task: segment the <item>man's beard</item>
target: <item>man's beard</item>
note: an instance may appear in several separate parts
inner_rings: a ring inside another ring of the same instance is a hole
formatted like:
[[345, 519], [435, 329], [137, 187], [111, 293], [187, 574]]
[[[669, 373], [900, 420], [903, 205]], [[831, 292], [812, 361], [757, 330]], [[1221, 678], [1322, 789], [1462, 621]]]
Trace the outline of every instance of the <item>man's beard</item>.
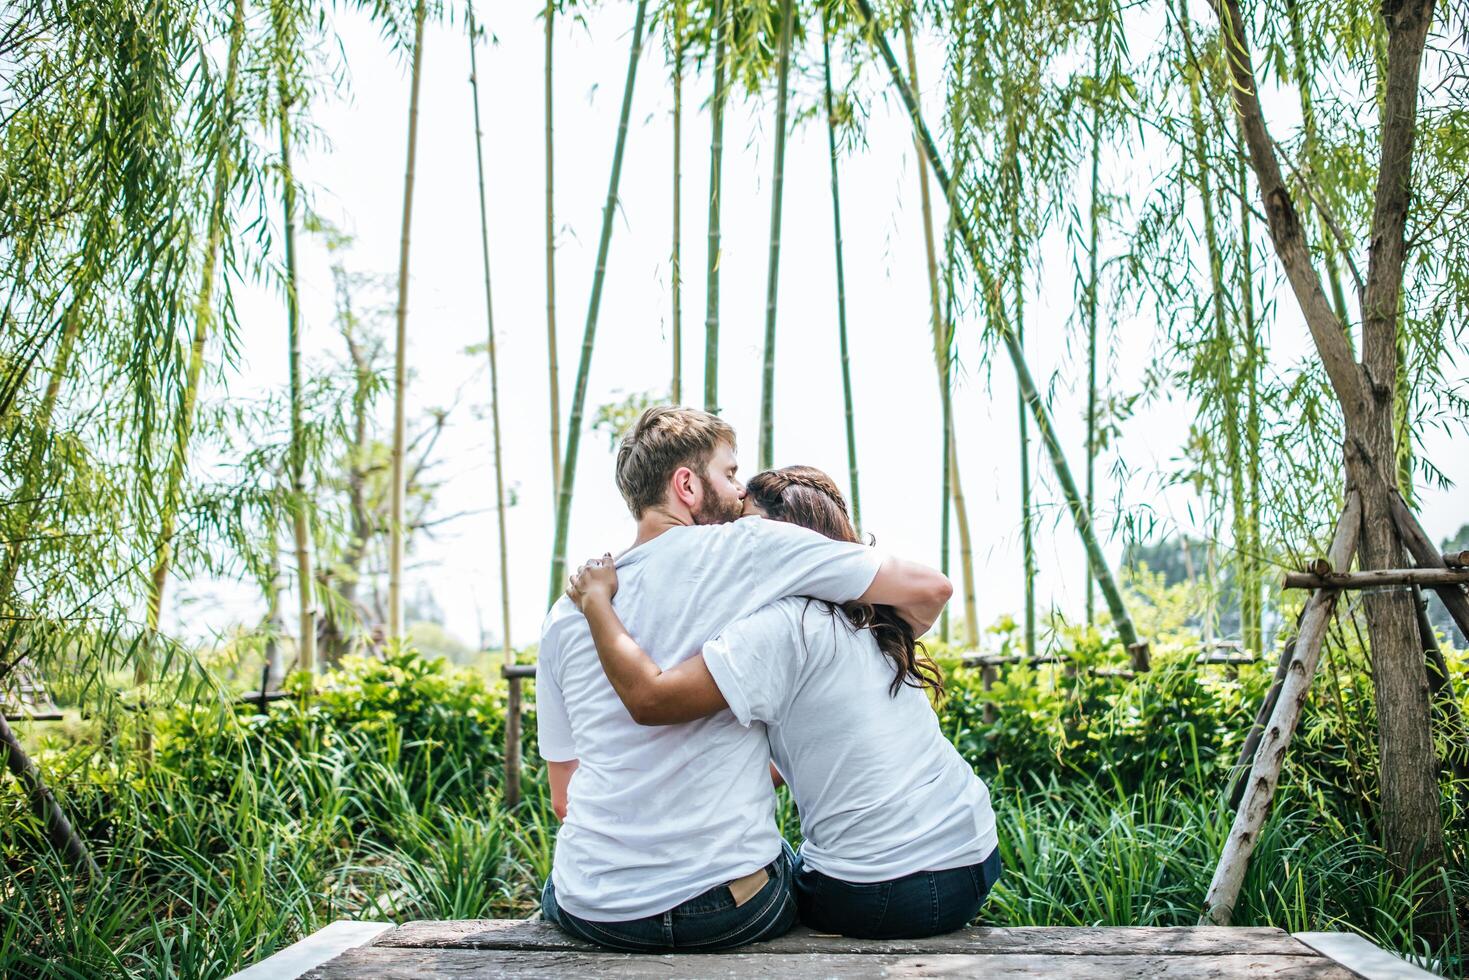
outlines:
[[693, 521], [697, 525], [708, 525], [726, 523], [739, 519], [743, 514], [743, 502], [737, 497], [732, 496], [728, 498], [720, 497], [703, 477], [697, 477], [703, 491], [701, 508], [692, 512]]

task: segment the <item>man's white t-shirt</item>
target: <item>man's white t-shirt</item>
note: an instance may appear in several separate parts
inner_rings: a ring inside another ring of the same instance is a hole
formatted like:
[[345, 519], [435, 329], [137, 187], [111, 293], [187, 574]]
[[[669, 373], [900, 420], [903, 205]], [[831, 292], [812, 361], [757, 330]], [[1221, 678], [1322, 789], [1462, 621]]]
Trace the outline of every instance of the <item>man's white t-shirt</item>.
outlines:
[[997, 845], [996, 824], [987, 788], [943, 735], [925, 691], [905, 685], [890, 695], [895, 672], [868, 629], [855, 629], [841, 612], [803, 598], [785, 598], [733, 624], [702, 649], [706, 663], [737, 721], [758, 730], [764, 722], [773, 761], [789, 784], [799, 810], [804, 842], [801, 849], [803, 863], [829, 876], [857, 883], [885, 881], [913, 873], [962, 867], [982, 862]]
[[[540, 754], [549, 761], [580, 760], [569, 787], [567, 816], [558, 834], [552, 873], [558, 903], [573, 915], [595, 921], [624, 921], [661, 913], [709, 889], [755, 871], [776, 859], [782, 842], [774, 820], [774, 794], [768, 771], [769, 750], [763, 727], [738, 723], [728, 710], [692, 723], [662, 727], [641, 727], [633, 721], [604, 674], [586, 620], [565, 597], [548, 612], [542, 631], [536, 689]], [[674, 528], [624, 554], [616, 563], [619, 585], [613, 605], [632, 637], [664, 670], [692, 656], [725, 626], [784, 596], [809, 595], [844, 603], [866, 592], [883, 559], [872, 547], [836, 541], [792, 524], [749, 517], [728, 524]]]

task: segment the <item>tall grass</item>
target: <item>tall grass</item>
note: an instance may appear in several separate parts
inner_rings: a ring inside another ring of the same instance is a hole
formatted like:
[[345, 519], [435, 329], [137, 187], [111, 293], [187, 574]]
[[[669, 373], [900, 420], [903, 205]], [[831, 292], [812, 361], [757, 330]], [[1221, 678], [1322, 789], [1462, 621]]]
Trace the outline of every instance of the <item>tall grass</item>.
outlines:
[[[533, 752], [519, 807], [507, 812], [500, 801], [499, 726], [493, 716], [505, 693], [461, 670], [404, 661], [352, 667], [327, 679], [334, 687], [303, 705], [275, 704], [268, 715], [196, 708], [161, 719], [157, 763], [144, 774], [85, 739], [38, 755], [103, 868], [102, 880], [79, 889], [11, 784], [0, 784], [0, 977], [222, 977], [337, 919], [516, 917], [533, 912], [554, 851], [556, 823]], [[1171, 718], [1171, 729], [1143, 712], [1166, 737], [1152, 765], [1139, 744], [1097, 756], [1102, 766], [1091, 774], [1031, 762], [989, 771], [1005, 869], [983, 918], [992, 925], [1193, 925], [1229, 823], [1217, 738], [1195, 716]], [[1367, 811], [1347, 805], [1298, 765], [1288, 779], [1252, 861], [1235, 916], [1236, 923], [1301, 930], [1351, 930], [1448, 973], [1462, 972], [1466, 962], [1457, 940], [1433, 954], [1410, 926], [1420, 888], [1393, 883]], [[783, 790], [776, 816], [788, 838], [799, 842], [799, 815]], [[1141, 691], [1131, 690], [1105, 710], [1148, 704]], [[1452, 820], [1449, 833], [1455, 856], [1464, 852], [1460, 821]], [[1446, 883], [1456, 895], [1469, 894], [1469, 884], [1457, 870]], [[966, 744], [986, 744], [983, 734], [964, 723]], [[973, 678], [956, 672], [950, 686], [960, 695]], [[1154, 681], [1177, 694], [1177, 678]]]

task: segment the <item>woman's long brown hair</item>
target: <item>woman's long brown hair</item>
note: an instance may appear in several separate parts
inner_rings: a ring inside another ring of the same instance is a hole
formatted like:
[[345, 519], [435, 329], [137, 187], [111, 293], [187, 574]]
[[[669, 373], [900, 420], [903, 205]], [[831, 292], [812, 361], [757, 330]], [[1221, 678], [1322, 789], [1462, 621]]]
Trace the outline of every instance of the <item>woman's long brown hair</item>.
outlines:
[[[849, 519], [845, 498], [830, 477], [818, 469], [807, 466], [792, 466], [759, 472], [747, 482], [747, 492], [769, 518], [799, 525], [839, 541], [861, 543]], [[850, 601], [839, 606], [854, 627], [870, 629], [879, 648], [894, 667], [895, 675], [889, 693], [894, 697], [903, 685], [929, 689], [935, 699], [942, 698], [944, 691], [942, 673], [915, 637], [911, 626], [890, 606]]]

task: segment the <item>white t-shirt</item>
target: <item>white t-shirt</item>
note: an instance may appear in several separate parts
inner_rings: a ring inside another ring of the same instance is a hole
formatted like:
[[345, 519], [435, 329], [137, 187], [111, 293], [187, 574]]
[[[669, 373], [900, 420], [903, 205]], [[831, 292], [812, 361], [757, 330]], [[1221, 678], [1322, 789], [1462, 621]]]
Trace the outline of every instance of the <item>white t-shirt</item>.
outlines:
[[706, 663], [737, 720], [756, 729], [764, 722], [774, 763], [792, 788], [805, 840], [800, 851], [805, 864], [831, 877], [858, 883], [885, 881], [916, 872], [941, 870], [981, 863], [998, 844], [988, 789], [946, 739], [924, 691], [905, 685], [892, 697], [893, 665], [881, 652], [870, 629], [854, 629], [843, 613], [803, 598], [785, 598], [729, 626], [702, 648]]
[[[781, 840], [774, 821], [774, 795], [768, 771], [769, 750], [762, 727], [741, 725], [728, 711], [685, 725], [642, 727], [633, 721], [604, 674], [585, 619], [565, 597], [549, 611], [542, 630], [536, 691], [540, 754], [550, 761], [580, 760], [569, 787], [567, 816], [558, 834], [552, 876], [559, 904], [572, 914], [595, 921], [624, 921], [661, 913], [717, 885], [751, 873], [777, 858]], [[721, 628], [783, 596], [810, 594], [841, 603], [862, 595], [874, 580], [883, 557], [871, 547], [835, 541], [795, 525], [752, 517], [721, 525], [674, 528], [618, 558], [615, 609], [633, 638], [664, 670], [696, 654]]]

